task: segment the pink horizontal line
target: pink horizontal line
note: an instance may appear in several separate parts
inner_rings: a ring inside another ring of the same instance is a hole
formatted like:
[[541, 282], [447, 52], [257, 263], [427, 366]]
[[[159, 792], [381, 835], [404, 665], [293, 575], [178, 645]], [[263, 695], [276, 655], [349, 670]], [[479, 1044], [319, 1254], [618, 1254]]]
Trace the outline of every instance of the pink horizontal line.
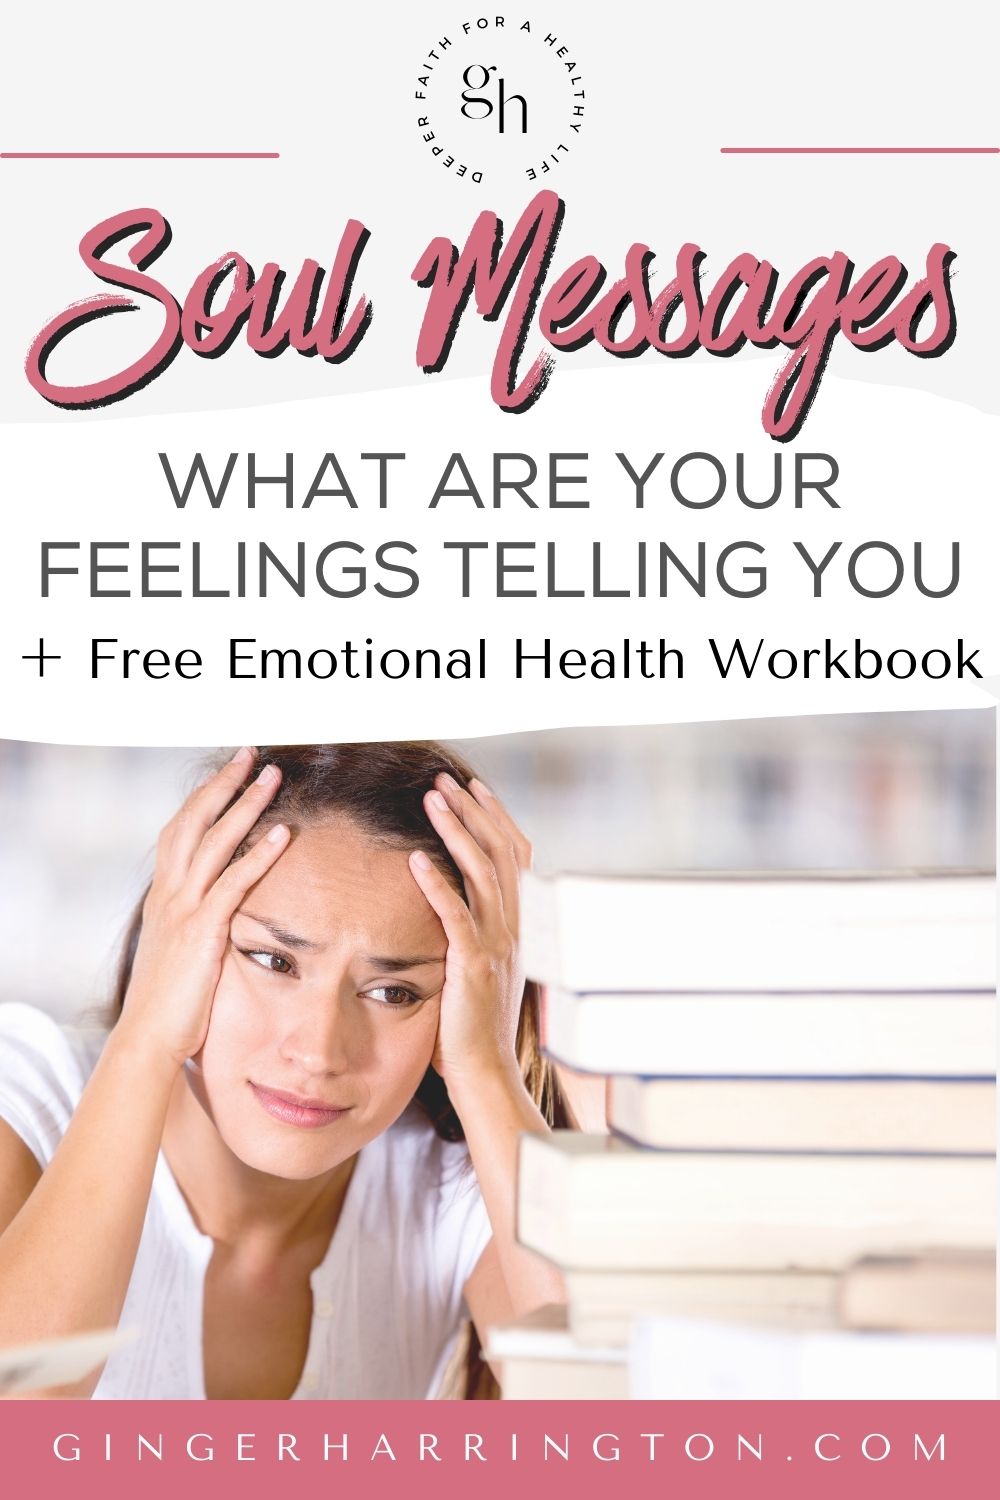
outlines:
[[1000, 153], [1000, 146], [970, 146], [966, 147], [942, 146], [916, 147], [912, 146], [844, 146], [840, 147], [826, 146], [807, 147], [797, 146], [763, 146], [755, 147], [732, 146], [719, 148], [722, 154], [995, 154]]
[[238, 159], [278, 159], [279, 152], [0, 152], [0, 159], [60, 160], [139, 160], [162, 159], [195, 160]]

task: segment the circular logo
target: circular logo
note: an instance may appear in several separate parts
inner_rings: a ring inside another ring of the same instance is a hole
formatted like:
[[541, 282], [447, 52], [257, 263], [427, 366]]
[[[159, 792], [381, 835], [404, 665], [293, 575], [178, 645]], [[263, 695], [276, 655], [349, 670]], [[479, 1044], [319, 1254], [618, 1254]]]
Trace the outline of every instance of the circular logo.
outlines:
[[580, 142], [585, 120], [586, 96], [583, 72], [570, 40], [536, 21], [494, 15], [465, 20], [443, 32], [418, 66], [415, 83], [416, 129], [429, 163], [459, 180], [478, 186], [550, 182]]

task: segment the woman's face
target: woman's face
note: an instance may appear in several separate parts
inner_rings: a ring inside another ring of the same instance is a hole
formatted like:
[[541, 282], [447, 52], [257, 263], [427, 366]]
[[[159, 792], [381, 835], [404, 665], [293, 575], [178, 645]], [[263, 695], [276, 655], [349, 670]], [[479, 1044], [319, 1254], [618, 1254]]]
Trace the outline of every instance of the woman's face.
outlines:
[[393, 1123], [412, 1097], [430, 1061], [435, 1045], [447, 943], [442, 927], [409, 872], [406, 852], [380, 847], [348, 819], [338, 818], [297, 831], [283, 855], [249, 894], [235, 915], [206, 1039], [187, 1078], [229, 1149], [248, 1166], [279, 1177], [301, 1179], [317, 1176], [344, 1161]]

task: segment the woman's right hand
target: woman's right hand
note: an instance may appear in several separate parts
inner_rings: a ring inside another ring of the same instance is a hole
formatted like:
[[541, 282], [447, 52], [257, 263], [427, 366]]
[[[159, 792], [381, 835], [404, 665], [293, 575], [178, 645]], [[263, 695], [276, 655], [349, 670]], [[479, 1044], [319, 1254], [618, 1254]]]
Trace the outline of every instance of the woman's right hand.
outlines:
[[212, 1005], [229, 939], [231, 919], [245, 895], [277, 860], [289, 842], [289, 828], [277, 823], [240, 859], [229, 863], [270, 802], [280, 783], [280, 772], [273, 766], [265, 768], [228, 811], [224, 810], [245, 784], [254, 764], [254, 751], [245, 748], [190, 796], [160, 834], [153, 880], [144, 903], [142, 927], [123, 1011], [114, 1033], [118, 1039], [172, 1059], [179, 1066], [201, 1049], [207, 1032]]

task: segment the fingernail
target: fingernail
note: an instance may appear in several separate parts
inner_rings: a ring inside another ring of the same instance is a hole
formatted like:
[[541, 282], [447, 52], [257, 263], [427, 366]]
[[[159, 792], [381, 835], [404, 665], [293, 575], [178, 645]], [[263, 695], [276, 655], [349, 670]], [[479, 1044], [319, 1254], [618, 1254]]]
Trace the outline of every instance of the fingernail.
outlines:
[[440, 792], [433, 790], [428, 795], [428, 800], [433, 807], [440, 811], [448, 811], [448, 805], [444, 797]]
[[257, 784], [266, 785], [270, 784], [278, 779], [278, 769], [273, 765], [268, 765], [262, 770], [257, 778]]
[[239, 749], [232, 757], [230, 764], [234, 765], [252, 760], [253, 752], [251, 748], [246, 746]]
[[431, 868], [432, 862], [426, 853], [421, 850], [415, 850], [410, 857], [411, 863], [421, 869], [427, 870]]
[[477, 777], [470, 779], [470, 788], [478, 788], [480, 792], [491, 798], [494, 795], [488, 786]]
[[450, 790], [457, 792], [461, 790], [457, 781], [449, 773], [440, 773], [438, 780]]
[[269, 830], [266, 836], [267, 841], [274, 843], [282, 842], [288, 833], [288, 829], [286, 825], [278, 824]]

